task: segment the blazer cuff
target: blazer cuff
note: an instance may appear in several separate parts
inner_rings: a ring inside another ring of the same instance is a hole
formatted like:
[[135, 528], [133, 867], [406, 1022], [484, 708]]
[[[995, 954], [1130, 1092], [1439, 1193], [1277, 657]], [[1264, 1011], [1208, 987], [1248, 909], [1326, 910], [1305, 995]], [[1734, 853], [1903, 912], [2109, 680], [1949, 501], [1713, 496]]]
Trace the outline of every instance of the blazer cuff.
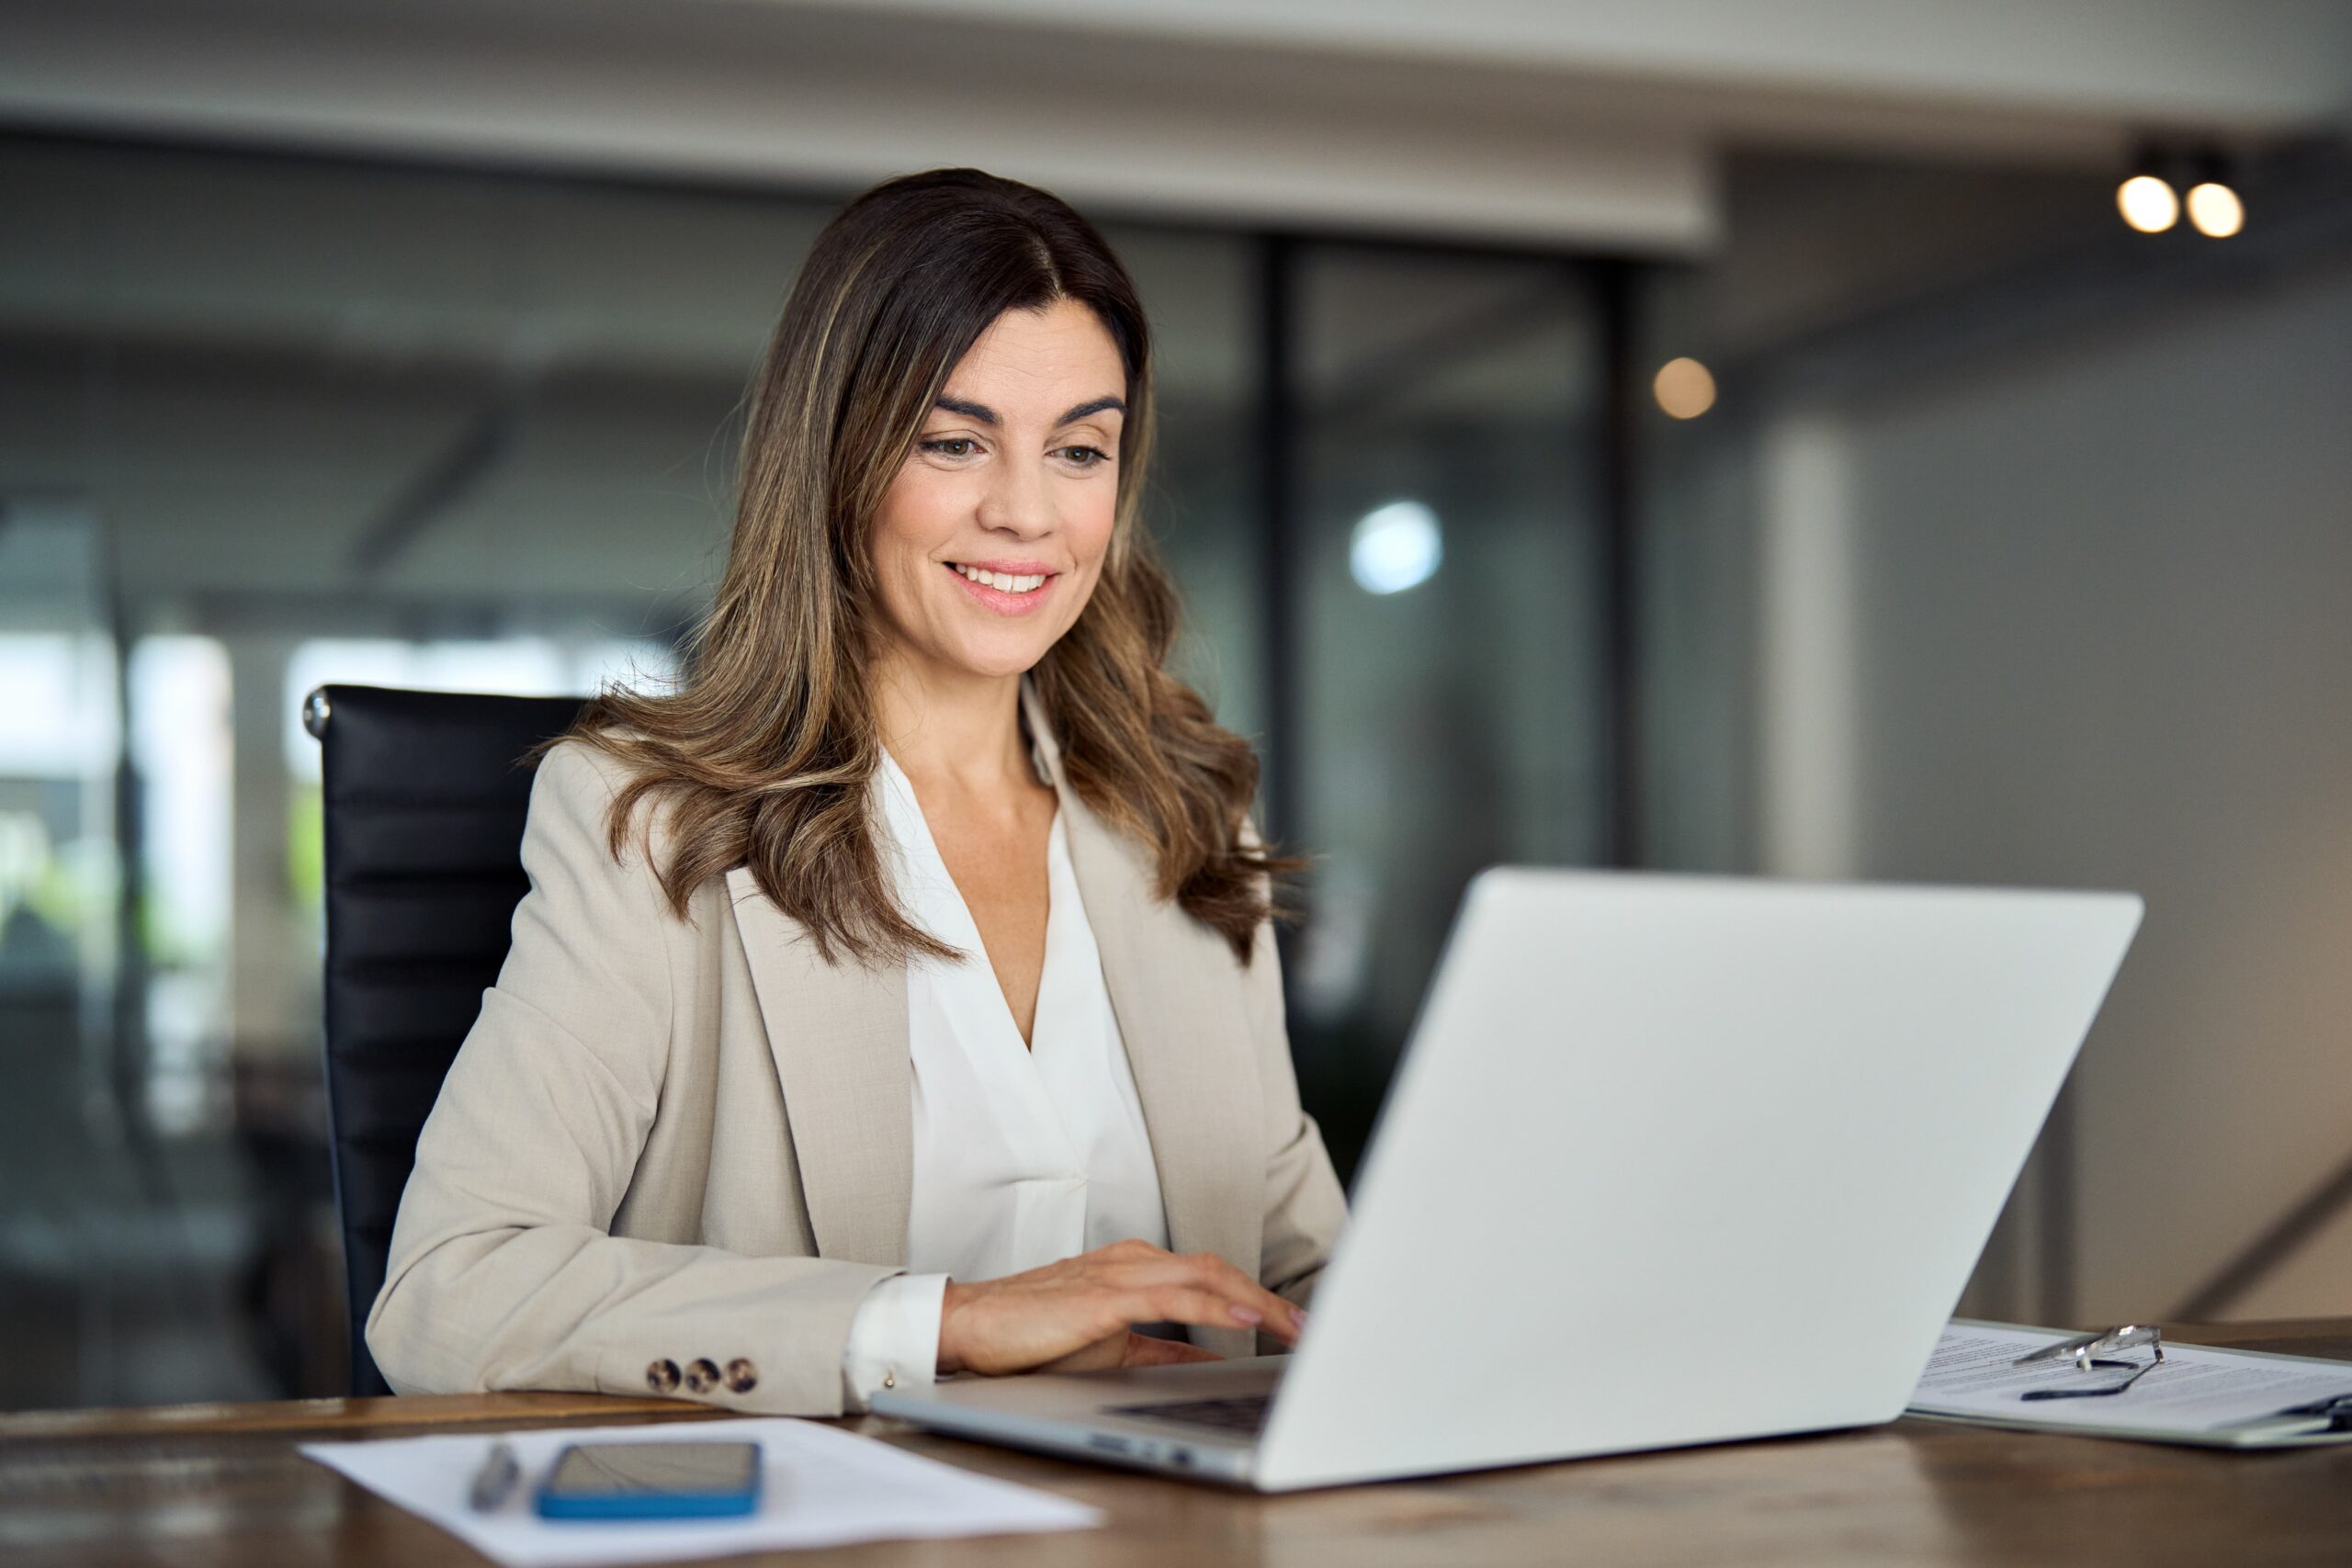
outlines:
[[857, 1308], [851, 1324], [842, 1365], [844, 1408], [854, 1413], [867, 1410], [873, 1394], [881, 1390], [927, 1385], [934, 1382], [946, 1273], [894, 1275], [876, 1283]]

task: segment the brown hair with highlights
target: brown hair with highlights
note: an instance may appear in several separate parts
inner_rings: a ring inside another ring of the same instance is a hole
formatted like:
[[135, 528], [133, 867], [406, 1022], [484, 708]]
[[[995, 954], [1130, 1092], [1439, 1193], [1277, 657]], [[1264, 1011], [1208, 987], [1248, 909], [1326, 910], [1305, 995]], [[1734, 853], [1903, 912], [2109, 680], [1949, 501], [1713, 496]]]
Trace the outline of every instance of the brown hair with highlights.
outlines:
[[670, 692], [606, 691], [571, 733], [632, 767], [607, 817], [611, 852], [622, 854], [637, 807], [650, 799], [667, 810], [668, 859], [656, 874], [679, 917], [704, 879], [745, 864], [764, 894], [808, 930], [827, 963], [844, 953], [872, 965], [956, 952], [912, 923], [894, 899], [865, 805], [881, 750], [869, 682], [883, 630], [867, 540], [869, 525], [953, 367], [1001, 313], [1074, 300], [1091, 308], [1119, 348], [1127, 378], [1114, 528], [1102, 571], [1081, 615], [1029, 673], [1059, 739], [1068, 783], [1092, 811], [1148, 852], [1158, 893], [1223, 935], [1246, 966], [1256, 928], [1272, 915], [1272, 878], [1305, 867], [1244, 838], [1260, 765], [1247, 741], [1216, 725], [1204, 700], [1163, 668], [1179, 628], [1179, 599], [1137, 517], [1152, 433], [1150, 337], [1131, 278], [1095, 227], [1050, 193], [973, 169], [956, 167], [893, 178], [850, 202], [820, 234], [789, 295], [753, 382], [741, 457], [730, 551], [711, 608], [688, 640], [683, 678]]

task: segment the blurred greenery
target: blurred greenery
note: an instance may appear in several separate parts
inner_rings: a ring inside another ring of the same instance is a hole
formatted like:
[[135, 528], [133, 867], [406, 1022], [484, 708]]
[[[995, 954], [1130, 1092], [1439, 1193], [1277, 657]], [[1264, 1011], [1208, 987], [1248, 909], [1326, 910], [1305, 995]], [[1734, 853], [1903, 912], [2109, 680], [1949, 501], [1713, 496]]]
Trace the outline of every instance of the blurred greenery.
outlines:
[[308, 912], [323, 908], [323, 812], [322, 786], [314, 782], [294, 784], [288, 816], [287, 862], [289, 889], [299, 906]]

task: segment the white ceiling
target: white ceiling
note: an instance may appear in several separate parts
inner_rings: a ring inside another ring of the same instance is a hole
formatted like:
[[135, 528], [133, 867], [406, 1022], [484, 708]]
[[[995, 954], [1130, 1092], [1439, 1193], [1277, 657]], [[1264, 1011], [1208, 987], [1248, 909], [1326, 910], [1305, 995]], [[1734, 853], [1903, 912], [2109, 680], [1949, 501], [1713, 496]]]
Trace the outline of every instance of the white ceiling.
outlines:
[[74, 6], [16, 4], [0, 59], [0, 116], [19, 124], [215, 137], [657, 174], [737, 175], [849, 189], [905, 168], [967, 161], [1046, 184], [1099, 211], [1684, 253], [1719, 239], [1715, 168], [1727, 147], [1760, 145], [2087, 167], [2111, 161], [2143, 130], [2194, 131], [2253, 142], [2344, 127], [2352, 109], [2352, 0], [81, 0]]
[[[1778, 97], [1784, 128], [1856, 123], [1839, 112], [1874, 105], [1890, 112], [1884, 134], [1897, 134], [1901, 109], [1947, 108], [1955, 126], [1966, 114], [2183, 123], [2266, 132], [2343, 115], [2352, 105], [2352, 8], [2338, 0], [1454, 0], [1442, 6], [1419, 0], [819, 0], [833, 10], [869, 17], [890, 13], [1077, 33], [1144, 44], [1175, 41], [1270, 54], [1550, 74], [1564, 83], [1657, 95], [1659, 120], [1682, 115], [1711, 134], [1736, 136], [1759, 128], [1756, 107]], [[1718, 94], [1712, 107], [1690, 95]]]

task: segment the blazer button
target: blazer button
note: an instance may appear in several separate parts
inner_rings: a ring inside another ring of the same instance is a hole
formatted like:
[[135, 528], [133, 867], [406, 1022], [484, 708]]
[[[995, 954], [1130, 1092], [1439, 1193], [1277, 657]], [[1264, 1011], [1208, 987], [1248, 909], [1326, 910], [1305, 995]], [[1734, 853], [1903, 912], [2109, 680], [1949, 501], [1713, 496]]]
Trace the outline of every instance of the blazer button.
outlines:
[[685, 1387], [691, 1392], [696, 1393], [707, 1393], [718, 1384], [720, 1375], [718, 1367], [707, 1358], [699, 1358], [689, 1363], [684, 1371]]
[[739, 1394], [752, 1392], [757, 1385], [757, 1371], [753, 1362], [744, 1357], [730, 1359], [726, 1368], [727, 1385], [730, 1391]]
[[650, 1362], [647, 1370], [647, 1382], [650, 1390], [656, 1394], [668, 1394], [676, 1389], [680, 1381], [680, 1369], [675, 1361], [668, 1359], [660, 1359]]

